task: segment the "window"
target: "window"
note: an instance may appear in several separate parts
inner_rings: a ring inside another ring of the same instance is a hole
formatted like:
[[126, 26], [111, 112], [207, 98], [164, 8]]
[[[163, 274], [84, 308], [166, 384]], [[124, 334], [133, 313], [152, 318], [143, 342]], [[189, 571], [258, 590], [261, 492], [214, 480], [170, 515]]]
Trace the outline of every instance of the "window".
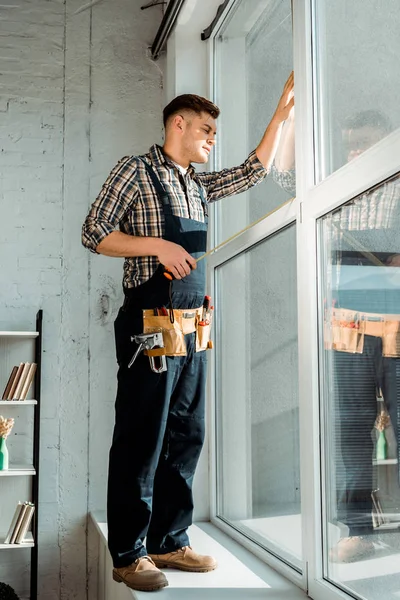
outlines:
[[400, 413], [400, 177], [395, 177], [326, 216], [320, 222], [321, 268], [324, 282], [320, 300], [323, 313], [323, 347], [321, 353], [322, 392], [321, 396], [325, 427], [322, 447], [325, 453], [324, 470], [325, 501], [324, 528], [325, 576], [338, 585], [370, 600], [397, 598], [400, 582], [400, 503], [398, 438]]
[[400, 51], [399, 20], [399, 5], [397, 0], [367, 4], [362, 0], [337, 0], [333, 2], [315, 2], [315, 20], [316, 54], [318, 75], [317, 84], [317, 125], [319, 171], [317, 179], [323, 179], [337, 169], [358, 156], [400, 125], [400, 111], [397, 99], [400, 82], [398, 59]]
[[400, 400], [400, 113], [397, 104], [400, 11], [397, 0], [376, 4], [356, 2], [293, 2], [293, 21], [290, 0], [236, 0], [214, 37], [215, 99], [221, 106], [219, 167], [239, 164], [247, 153], [255, 148], [272, 114], [292, 64], [292, 28], [293, 24], [296, 112], [296, 171], [293, 159], [294, 119], [284, 123], [274, 174], [249, 192], [217, 204], [218, 242], [281, 205], [297, 191], [289, 217], [279, 209], [229, 243], [209, 258], [210, 280], [215, 286], [217, 325], [213, 377], [215, 428], [215, 495], [213, 521], [254, 550], [265, 549], [264, 558], [306, 589], [314, 600], [354, 598], [358, 600], [400, 600], [400, 488], [399, 484]]
[[[274, 0], [267, 3], [263, 0], [246, 0], [236, 4], [215, 39], [215, 67], [218, 74], [216, 86], [216, 101], [221, 109], [219, 125], [221, 144], [219, 151], [221, 167], [235, 166], [242, 163], [246, 156], [258, 145], [278, 103], [284, 84], [293, 68], [292, 59], [292, 25], [290, 0]], [[292, 196], [286, 192], [269, 176], [260, 184], [246, 193], [222, 201], [218, 221], [217, 237], [222, 240], [259, 218]]]
[[216, 273], [217, 307], [219, 316], [217, 405], [218, 415], [218, 516], [244, 534], [301, 570], [301, 528], [299, 450], [297, 336], [296, 287], [296, 230], [292, 225], [218, 267]]

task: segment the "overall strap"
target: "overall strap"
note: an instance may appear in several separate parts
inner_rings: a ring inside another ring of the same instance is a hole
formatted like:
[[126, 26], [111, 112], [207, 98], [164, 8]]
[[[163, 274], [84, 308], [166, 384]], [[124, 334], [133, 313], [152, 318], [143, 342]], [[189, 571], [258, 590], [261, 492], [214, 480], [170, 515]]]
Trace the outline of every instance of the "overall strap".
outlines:
[[201, 199], [204, 208], [205, 206], [206, 208], [207, 204], [206, 198], [203, 187], [202, 186], [198, 184], [198, 187]]
[[208, 204], [207, 202], [205, 193], [203, 188], [202, 185], [195, 181], [196, 184], [199, 192], [203, 209], [204, 214], [205, 222], [208, 223]]
[[140, 159], [143, 163], [150, 177], [159, 197], [160, 201], [162, 202], [163, 208], [165, 213], [172, 214], [170, 199], [168, 194], [159, 178], [154, 169], [146, 160]]

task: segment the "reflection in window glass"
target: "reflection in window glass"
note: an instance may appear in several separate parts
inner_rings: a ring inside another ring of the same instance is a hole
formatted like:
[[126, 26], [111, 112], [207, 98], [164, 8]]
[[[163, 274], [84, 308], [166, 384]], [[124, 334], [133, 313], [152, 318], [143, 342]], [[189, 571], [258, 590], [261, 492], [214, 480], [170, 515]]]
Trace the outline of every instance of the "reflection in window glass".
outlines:
[[400, 85], [400, 72], [398, 66], [398, 57], [400, 53], [400, 12], [398, 0], [387, 0], [383, 3], [367, 3], [363, 0], [337, 0], [333, 2], [315, 2], [315, 20], [317, 80], [317, 131], [319, 142], [319, 181], [362, 153], [400, 125], [400, 109], [398, 99], [398, 92]]
[[400, 363], [400, 178], [396, 177], [357, 198], [321, 220], [319, 228], [322, 278], [321, 303], [324, 325], [323, 346], [321, 350], [322, 386], [322, 401], [324, 420], [323, 448], [325, 455], [325, 544], [325, 576], [337, 584], [370, 600], [398, 600], [400, 587], [400, 498], [399, 475]]
[[[291, 0], [241, 0], [232, 10], [216, 40], [216, 101], [221, 109], [218, 127], [218, 139], [221, 167], [231, 167], [242, 163], [249, 153], [257, 147], [274, 112], [289, 74], [293, 70]], [[219, 202], [218, 239], [224, 239], [278, 206], [293, 195], [286, 192], [269, 176], [259, 185], [247, 192]]]
[[250, 250], [234, 258], [217, 269], [217, 276], [219, 327], [217, 365], [218, 378], [217, 391], [218, 515], [243, 533], [300, 570], [301, 566], [301, 527], [299, 441], [297, 341], [296, 269], [296, 234], [294, 225], [271, 237]]

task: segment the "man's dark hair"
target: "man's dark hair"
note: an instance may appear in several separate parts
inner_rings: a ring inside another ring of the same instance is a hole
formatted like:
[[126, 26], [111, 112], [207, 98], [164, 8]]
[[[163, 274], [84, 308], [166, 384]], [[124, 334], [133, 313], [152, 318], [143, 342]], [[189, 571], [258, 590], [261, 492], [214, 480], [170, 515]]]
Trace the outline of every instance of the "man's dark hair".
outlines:
[[185, 110], [194, 112], [198, 115], [204, 112], [210, 114], [215, 120], [220, 115], [220, 109], [214, 103], [203, 97], [191, 94], [185, 94], [177, 97], [170, 102], [163, 110], [163, 116], [164, 128], [166, 125], [168, 120], [171, 116], [181, 113], [179, 112]]
[[344, 129], [357, 129], [368, 126], [376, 128], [381, 130], [386, 133], [392, 132], [392, 126], [388, 118], [384, 114], [377, 110], [371, 110], [373, 109], [360, 112], [347, 118], [344, 123]]
[[15, 592], [10, 586], [5, 583], [0, 582], [0, 600], [19, 600], [19, 598]]

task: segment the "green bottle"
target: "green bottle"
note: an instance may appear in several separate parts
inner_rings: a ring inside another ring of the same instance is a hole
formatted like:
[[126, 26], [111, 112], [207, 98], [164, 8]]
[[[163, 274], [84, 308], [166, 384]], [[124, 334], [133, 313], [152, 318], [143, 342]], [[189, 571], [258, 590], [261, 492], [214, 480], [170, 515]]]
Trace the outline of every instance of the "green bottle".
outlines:
[[378, 461], [381, 460], [386, 460], [387, 458], [387, 443], [384, 431], [383, 429], [379, 434], [377, 442], [376, 451], [376, 458]]
[[8, 470], [9, 466], [9, 456], [8, 449], [6, 443], [6, 438], [2, 437], [0, 437], [0, 471], [3, 470]]

